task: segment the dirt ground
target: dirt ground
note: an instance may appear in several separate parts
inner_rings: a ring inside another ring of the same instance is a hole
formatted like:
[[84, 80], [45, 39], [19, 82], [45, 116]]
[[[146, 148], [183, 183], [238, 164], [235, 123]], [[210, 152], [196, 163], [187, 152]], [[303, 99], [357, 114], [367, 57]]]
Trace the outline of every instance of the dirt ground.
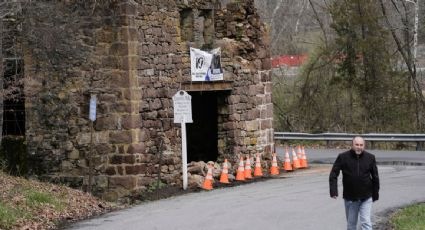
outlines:
[[[151, 192], [140, 193], [138, 194], [134, 194], [128, 197], [129, 199], [128, 201], [131, 205], [135, 204], [139, 204], [148, 201], [153, 201], [181, 195], [192, 193], [200, 192], [205, 190], [201, 188], [189, 188], [184, 191], [182, 187], [174, 186], [168, 186], [161, 188], [157, 189]], [[229, 184], [225, 184], [218, 182], [213, 182], [213, 189], [220, 189], [228, 187], [233, 187], [246, 184], [262, 181], [274, 179], [280, 179], [285, 178], [281, 176], [273, 177], [264, 176], [262, 177], [256, 177], [248, 180], [242, 181], [233, 181]]]

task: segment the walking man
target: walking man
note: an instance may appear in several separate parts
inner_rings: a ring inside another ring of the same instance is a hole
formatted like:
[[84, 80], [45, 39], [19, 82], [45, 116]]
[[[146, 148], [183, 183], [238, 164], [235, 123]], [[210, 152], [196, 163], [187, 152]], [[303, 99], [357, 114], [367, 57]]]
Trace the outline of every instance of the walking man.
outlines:
[[374, 155], [364, 150], [365, 146], [365, 142], [363, 138], [359, 136], [352, 139], [352, 148], [348, 151], [339, 154], [334, 164], [329, 176], [330, 196], [335, 199], [338, 197], [338, 190], [337, 181], [340, 171], [342, 171], [343, 191], [343, 197], [345, 206], [345, 210], [347, 222], [347, 230], [357, 230], [357, 222], [360, 218], [361, 228], [363, 230], [372, 230], [371, 212], [372, 208], [372, 202], [379, 200], [379, 180], [378, 171]]

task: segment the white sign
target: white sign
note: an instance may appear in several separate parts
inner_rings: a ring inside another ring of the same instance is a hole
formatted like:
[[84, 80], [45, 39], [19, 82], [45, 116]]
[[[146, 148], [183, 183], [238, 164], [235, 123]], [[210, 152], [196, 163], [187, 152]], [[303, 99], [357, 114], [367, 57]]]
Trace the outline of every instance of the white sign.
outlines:
[[223, 80], [223, 71], [221, 67], [221, 52], [220, 48], [213, 49], [209, 52], [194, 48], [190, 47], [191, 69], [191, 77], [192, 81], [210, 81]]
[[96, 119], [96, 109], [97, 99], [96, 95], [91, 95], [90, 101], [89, 114], [89, 118], [91, 121], [95, 121]]
[[188, 186], [187, 160], [187, 146], [186, 127], [186, 123], [191, 123], [193, 122], [192, 118], [192, 114], [191, 97], [186, 91], [180, 90], [173, 96], [174, 114], [174, 123], [181, 123], [182, 158], [182, 165], [183, 189], [186, 190]]
[[173, 97], [174, 115], [174, 123], [191, 123], [193, 122], [192, 118], [192, 114], [191, 97], [186, 91], [181, 90], [176, 93]]

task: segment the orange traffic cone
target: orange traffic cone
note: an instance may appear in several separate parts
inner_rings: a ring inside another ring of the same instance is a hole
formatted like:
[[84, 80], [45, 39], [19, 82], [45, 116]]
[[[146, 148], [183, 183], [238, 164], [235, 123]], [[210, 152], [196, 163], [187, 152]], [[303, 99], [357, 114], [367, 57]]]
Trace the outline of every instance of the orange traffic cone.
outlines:
[[208, 190], [209, 190], [213, 189], [212, 185], [213, 181], [212, 183], [213, 178], [212, 173], [212, 166], [210, 165], [208, 165], [208, 171], [203, 184], [202, 188]]
[[291, 165], [288, 149], [288, 147], [285, 147], [285, 156], [283, 168], [286, 171], [291, 171], [293, 170]]
[[298, 159], [294, 149], [294, 147], [292, 147], [293, 164], [293, 169], [295, 170], [299, 168], [300, 168], [300, 164], [299, 159]]
[[300, 163], [301, 166], [302, 153], [300, 145], [298, 145], [297, 148], [297, 157]]
[[245, 179], [252, 179], [252, 172], [251, 163], [250, 156], [248, 155], [245, 162], [245, 166], [244, 175]]
[[270, 170], [270, 174], [273, 175], [279, 175], [279, 169], [277, 165], [277, 162], [276, 153], [273, 154], [272, 165]]
[[306, 155], [304, 146], [302, 146], [302, 150], [303, 158], [301, 165], [302, 166], [304, 166], [304, 168], [308, 168], [308, 163]]
[[300, 162], [300, 168], [305, 168], [305, 164], [303, 156], [303, 150], [302, 152], [301, 147], [302, 146], [298, 145], [297, 152], [298, 161]]
[[236, 176], [236, 180], [240, 181], [244, 181], [245, 180], [244, 171], [244, 166], [243, 157], [241, 157]]
[[255, 177], [259, 177], [263, 176], [261, 165], [260, 158], [260, 153], [257, 153], [256, 155], [256, 159], [254, 171], [254, 175]]
[[227, 184], [229, 183], [228, 176], [228, 166], [227, 159], [225, 159], [223, 165], [223, 169], [220, 177], [220, 181], [221, 183], [225, 183]]

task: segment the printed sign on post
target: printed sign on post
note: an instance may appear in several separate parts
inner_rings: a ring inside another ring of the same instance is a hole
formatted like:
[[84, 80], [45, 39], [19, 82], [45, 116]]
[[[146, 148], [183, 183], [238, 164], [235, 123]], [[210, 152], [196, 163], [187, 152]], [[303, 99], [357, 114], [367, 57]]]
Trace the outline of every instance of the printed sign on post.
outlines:
[[173, 96], [174, 114], [174, 123], [181, 123], [182, 158], [182, 167], [183, 189], [186, 190], [188, 186], [187, 158], [187, 146], [186, 127], [186, 123], [193, 123], [192, 116], [191, 96], [185, 91], [180, 90]]
[[96, 109], [97, 99], [96, 95], [91, 95], [90, 102], [89, 118], [91, 121], [95, 121], [96, 119]]
[[192, 118], [192, 114], [191, 97], [186, 91], [181, 90], [176, 93], [173, 97], [174, 113], [174, 123], [191, 123], [193, 122]]

